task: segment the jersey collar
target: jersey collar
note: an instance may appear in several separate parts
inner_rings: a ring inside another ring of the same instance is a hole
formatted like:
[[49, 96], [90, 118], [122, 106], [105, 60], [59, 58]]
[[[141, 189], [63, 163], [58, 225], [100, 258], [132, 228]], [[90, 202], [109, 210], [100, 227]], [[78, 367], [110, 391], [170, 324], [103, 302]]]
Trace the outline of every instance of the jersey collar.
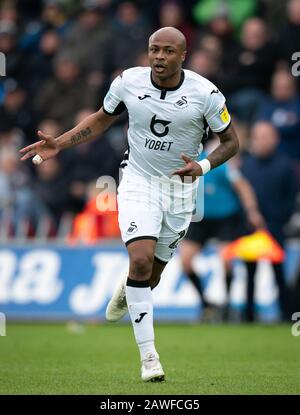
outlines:
[[169, 91], [174, 91], [180, 88], [183, 83], [185, 78], [185, 74], [183, 70], [181, 72], [181, 77], [179, 83], [174, 87], [163, 87], [159, 85], [153, 80], [152, 75], [152, 70], [150, 73], [150, 77], [152, 85], [156, 88], [160, 90]]

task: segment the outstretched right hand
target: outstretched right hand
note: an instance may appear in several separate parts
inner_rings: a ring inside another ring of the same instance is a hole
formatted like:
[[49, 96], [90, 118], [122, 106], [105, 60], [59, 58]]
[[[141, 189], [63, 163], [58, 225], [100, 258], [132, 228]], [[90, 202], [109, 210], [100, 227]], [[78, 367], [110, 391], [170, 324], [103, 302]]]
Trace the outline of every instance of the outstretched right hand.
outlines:
[[43, 161], [56, 156], [60, 152], [59, 146], [57, 142], [53, 136], [47, 135], [40, 131], [38, 131], [38, 136], [42, 139], [35, 143], [25, 147], [20, 150], [20, 153], [24, 155], [21, 158], [21, 162], [31, 157], [39, 156], [32, 161], [36, 164], [40, 164]]

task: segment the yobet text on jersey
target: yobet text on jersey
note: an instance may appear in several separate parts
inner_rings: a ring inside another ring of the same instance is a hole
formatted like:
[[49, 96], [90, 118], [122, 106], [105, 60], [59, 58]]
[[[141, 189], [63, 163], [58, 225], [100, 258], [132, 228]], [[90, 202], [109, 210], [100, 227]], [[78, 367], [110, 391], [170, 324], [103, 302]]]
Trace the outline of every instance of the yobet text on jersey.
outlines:
[[150, 149], [164, 151], [170, 151], [171, 146], [173, 143], [174, 142], [163, 141], [146, 138], [145, 139], [145, 147]]

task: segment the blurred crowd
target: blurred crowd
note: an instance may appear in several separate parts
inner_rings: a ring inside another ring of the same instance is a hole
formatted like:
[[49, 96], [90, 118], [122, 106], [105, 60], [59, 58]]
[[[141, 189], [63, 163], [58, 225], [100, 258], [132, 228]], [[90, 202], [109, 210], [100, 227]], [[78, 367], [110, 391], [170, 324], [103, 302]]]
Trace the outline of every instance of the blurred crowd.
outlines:
[[[118, 178], [120, 161], [127, 146], [126, 135], [126, 114], [100, 139], [78, 146], [36, 167], [30, 162], [20, 163], [18, 149], [37, 140], [37, 129], [56, 137], [99, 108], [112, 79], [124, 69], [134, 66], [147, 66], [147, 41], [150, 34], [159, 27], [174, 26], [184, 33], [188, 42], [188, 57], [184, 67], [205, 76], [217, 85], [224, 94], [240, 138], [242, 153], [264, 153], [264, 140], [257, 140], [252, 147], [252, 129], [257, 122], [270, 124], [272, 128], [264, 127], [263, 136], [275, 142], [276, 151], [287, 160], [300, 191], [300, 78], [297, 74], [297, 62], [291, 58], [300, 47], [300, 0], [142, 0], [138, 1], [104, 0], [6, 0], [0, 1], [0, 51], [6, 56], [6, 75], [0, 78], [0, 237], [63, 236], [76, 216], [75, 241], [87, 215], [93, 215], [99, 224], [96, 238], [119, 236], [114, 216], [107, 215], [104, 222], [95, 212], [96, 179], [104, 174]], [[273, 204], [274, 210], [281, 212], [287, 231], [294, 237], [299, 232], [297, 208], [290, 208], [290, 201], [279, 199]], [[280, 172], [281, 159], [271, 167], [273, 172]], [[265, 188], [264, 177], [260, 177], [259, 187]], [[290, 187], [283, 182], [277, 183], [286, 189]], [[290, 209], [287, 216], [285, 201]], [[100, 225], [109, 221], [109, 226]], [[291, 211], [295, 213], [293, 223]]]

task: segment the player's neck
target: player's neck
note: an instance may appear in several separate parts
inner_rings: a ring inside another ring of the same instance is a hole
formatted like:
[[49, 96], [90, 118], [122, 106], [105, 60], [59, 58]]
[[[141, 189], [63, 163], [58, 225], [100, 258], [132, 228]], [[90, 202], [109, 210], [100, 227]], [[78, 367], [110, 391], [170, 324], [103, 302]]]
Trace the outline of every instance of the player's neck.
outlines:
[[166, 79], [161, 79], [156, 76], [155, 75], [152, 71], [151, 75], [152, 80], [158, 87], [163, 88], [175, 88], [179, 86], [182, 83], [183, 79], [183, 73], [182, 69], [180, 70], [170, 77]]

